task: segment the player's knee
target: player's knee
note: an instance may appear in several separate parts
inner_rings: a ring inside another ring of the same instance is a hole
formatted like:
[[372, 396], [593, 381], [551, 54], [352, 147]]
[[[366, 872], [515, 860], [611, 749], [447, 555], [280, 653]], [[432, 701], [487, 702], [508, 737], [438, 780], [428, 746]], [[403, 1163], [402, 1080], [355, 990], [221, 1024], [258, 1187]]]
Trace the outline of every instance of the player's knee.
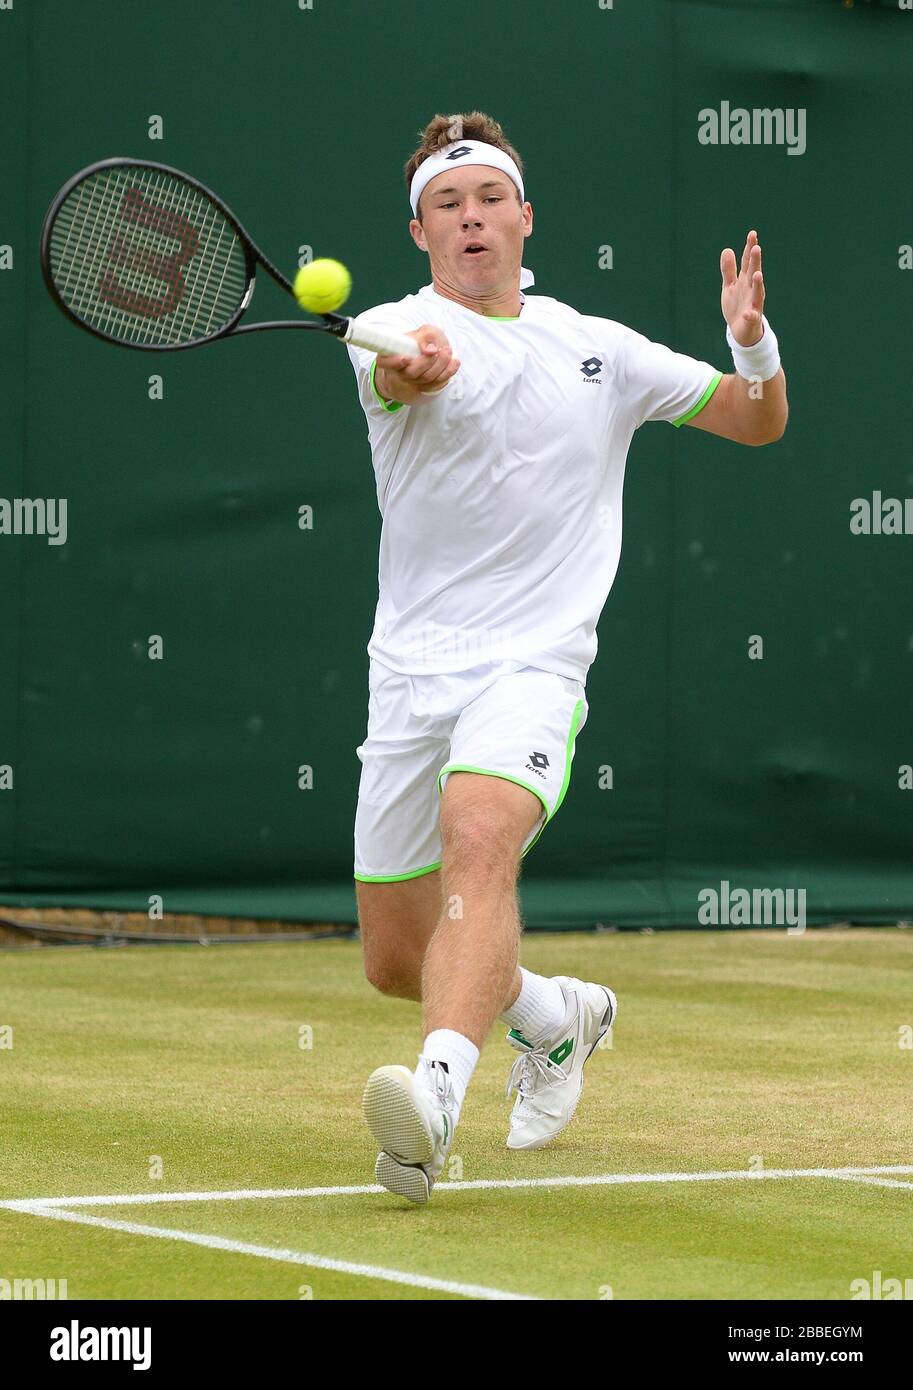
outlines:
[[486, 875], [515, 872], [522, 845], [522, 837], [517, 826], [505, 816], [491, 811], [474, 811], [441, 818], [441, 835], [445, 857], [451, 865], [458, 864], [465, 869]]
[[366, 978], [373, 988], [382, 994], [387, 996], [396, 997], [398, 993], [398, 978], [395, 973], [380, 963], [366, 963], [365, 968]]
[[373, 988], [385, 996], [413, 999], [420, 998], [419, 983], [415, 977], [415, 973], [404, 960], [386, 954], [365, 952], [364, 965], [366, 978]]

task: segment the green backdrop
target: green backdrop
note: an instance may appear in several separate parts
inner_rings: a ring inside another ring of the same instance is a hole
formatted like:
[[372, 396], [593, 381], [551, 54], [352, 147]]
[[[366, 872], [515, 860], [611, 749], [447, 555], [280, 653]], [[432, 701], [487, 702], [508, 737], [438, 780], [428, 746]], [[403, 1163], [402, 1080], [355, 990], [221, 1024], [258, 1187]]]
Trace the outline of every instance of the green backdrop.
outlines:
[[[526, 255], [539, 291], [732, 371], [719, 306], [719, 252], [757, 226], [764, 250], [769, 316], [780, 340], [792, 407], [786, 439], [760, 451], [657, 423], [637, 432], [629, 457], [622, 567], [599, 627], [600, 651], [587, 683], [590, 711], [564, 807], [524, 866], [523, 898], [528, 924], [695, 925], [702, 886], [805, 888], [809, 922], [913, 918], [913, 791], [901, 789], [899, 768], [913, 762], [913, 536], [852, 536], [849, 504], [860, 495], [913, 496], [911, 428], [913, 270], [901, 269], [899, 248], [912, 241], [913, 15], [894, 6], [819, 0], [548, 0], [465, 0], [456, 7], [417, 1], [319, 0], [303, 11], [295, 0], [128, 0], [0, 0], [0, 244], [12, 248], [13, 266], [0, 271], [2, 497], [66, 497], [69, 539], [0, 535], [0, 765], [13, 767], [13, 786], [0, 790], [0, 898], [6, 903], [141, 907], [161, 893], [167, 910], [353, 919], [352, 839], [380, 529], [365, 424], [346, 353], [329, 341], [275, 333], [164, 357], [119, 351], [77, 331], [53, 308], [40, 280], [36, 239], [51, 194], [77, 168], [114, 153], [150, 157], [191, 171], [223, 196], [271, 257], [290, 270], [303, 243], [352, 267], [355, 308], [401, 297], [429, 280], [426, 258], [411, 243], [402, 166], [431, 115], [480, 107], [495, 114], [523, 155], [536, 224]], [[699, 144], [698, 112], [722, 105], [805, 110], [808, 148]], [[265, 280], [256, 291], [257, 316], [285, 315], [281, 295]], [[164, 661], [147, 659], [149, 635], [163, 636]], [[314, 767], [314, 789], [298, 790], [300, 765]], [[150, 374], [163, 375], [164, 399], [149, 400]], [[314, 530], [298, 529], [301, 505], [314, 507]], [[764, 637], [763, 661], [747, 658], [752, 635]], [[146, 135], [154, 115], [163, 117], [164, 140]]]

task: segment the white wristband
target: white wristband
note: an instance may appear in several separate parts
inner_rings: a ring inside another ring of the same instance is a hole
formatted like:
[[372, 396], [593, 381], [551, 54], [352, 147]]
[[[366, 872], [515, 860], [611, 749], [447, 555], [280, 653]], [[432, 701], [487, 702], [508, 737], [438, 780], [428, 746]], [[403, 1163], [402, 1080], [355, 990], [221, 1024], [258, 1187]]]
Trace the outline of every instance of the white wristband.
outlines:
[[737, 373], [743, 377], [763, 381], [767, 381], [776, 375], [781, 365], [777, 339], [766, 317], [762, 314], [763, 335], [757, 343], [749, 347], [742, 346], [736, 342], [728, 325], [726, 331], [726, 339], [732, 351], [733, 360]]

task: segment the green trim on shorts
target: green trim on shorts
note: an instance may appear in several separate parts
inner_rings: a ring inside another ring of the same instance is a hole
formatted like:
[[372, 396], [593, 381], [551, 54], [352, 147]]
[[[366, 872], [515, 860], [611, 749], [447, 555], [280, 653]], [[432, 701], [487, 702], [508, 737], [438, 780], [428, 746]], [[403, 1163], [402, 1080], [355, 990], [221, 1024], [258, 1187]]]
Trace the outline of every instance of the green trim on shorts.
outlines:
[[565, 752], [565, 771], [561, 787], [554, 811], [550, 812], [540, 789], [520, 779], [501, 772], [468, 765], [446, 765], [438, 775], [438, 791], [442, 795], [441, 780], [445, 773], [461, 771], [499, 777], [524, 787], [533, 793], [542, 802], [545, 813], [545, 819], [533, 839], [522, 853], [521, 858], [526, 856], [538, 841], [549, 822], [557, 813], [565, 797], [569, 785], [576, 738], [583, 712], [584, 702], [581, 698], [575, 706], [572, 717]]
[[691, 419], [702, 410], [716, 390], [723, 376], [722, 371], [717, 371], [698, 402], [688, 411], [677, 419], [671, 422], [676, 427], [680, 427]]
[[533, 785], [521, 779], [502, 772], [470, 765], [455, 765], [447, 764], [438, 775], [437, 783], [439, 795], [442, 795], [441, 780], [445, 773], [458, 772], [468, 772], [497, 777], [524, 787], [538, 797], [542, 803], [548, 819], [548, 807], [541, 790]]
[[571, 772], [571, 766], [575, 749], [576, 737], [579, 728], [584, 706], [583, 700], [579, 700], [576, 705], [572, 717], [566, 748], [565, 774], [553, 814], [547, 816], [545, 821], [534, 838], [522, 853], [521, 858], [526, 856], [538, 841], [547, 825], [560, 808], [566, 794], [569, 784]]
[[377, 876], [369, 876], [355, 873], [354, 877], [357, 881], [370, 883], [406, 881], [424, 875], [441, 868], [441, 862], [415, 870], [396, 874]]
[[377, 361], [376, 355], [372, 362], [370, 370], [370, 383], [371, 389], [376, 399], [385, 411], [392, 413], [404, 407], [404, 403], [395, 401], [388, 401], [383, 398], [378, 391], [375, 382], [375, 376]]
[[555, 808], [555, 814], [564, 800], [569, 784], [576, 737], [580, 725], [584, 704], [584, 700], [579, 700], [576, 705], [573, 714], [566, 747], [566, 759], [564, 779]]

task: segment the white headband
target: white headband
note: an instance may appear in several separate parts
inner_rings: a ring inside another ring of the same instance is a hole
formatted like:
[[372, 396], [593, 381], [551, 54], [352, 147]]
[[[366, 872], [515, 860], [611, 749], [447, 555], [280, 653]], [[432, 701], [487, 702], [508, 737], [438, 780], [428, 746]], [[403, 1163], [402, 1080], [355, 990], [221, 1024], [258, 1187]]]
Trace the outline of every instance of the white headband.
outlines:
[[[415, 171], [410, 185], [410, 199], [413, 215], [416, 216], [420, 197], [427, 184], [438, 175], [456, 166], [479, 165], [495, 168], [508, 175], [517, 188], [522, 203], [525, 199], [522, 176], [514, 160], [503, 150], [486, 142], [471, 140], [463, 140], [451, 144], [424, 160]], [[523, 267], [520, 274], [519, 289], [525, 289], [534, 283], [534, 277], [531, 271]]]

